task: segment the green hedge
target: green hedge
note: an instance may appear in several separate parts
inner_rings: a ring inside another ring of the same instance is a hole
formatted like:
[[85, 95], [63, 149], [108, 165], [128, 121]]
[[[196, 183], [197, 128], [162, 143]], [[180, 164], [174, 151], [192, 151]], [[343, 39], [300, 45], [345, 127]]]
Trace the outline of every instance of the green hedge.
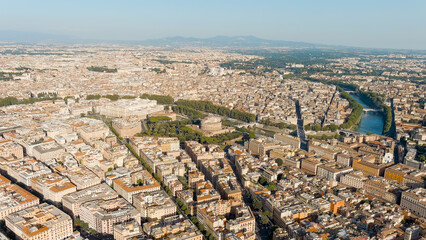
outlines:
[[112, 101], [116, 101], [120, 99], [132, 99], [136, 98], [136, 96], [126, 95], [119, 95], [115, 94], [111, 95], [101, 95], [97, 94], [95, 95], [88, 95], [86, 96], [86, 100], [97, 100], [101, 98], [107, 98], [111, 100]]
[[355, 84], [349, 83], [343, 81], [337, 80], [332, 80], [318, 79], [307, 77], [308, 78], [304, 78], [304, 79], [309, 81], [323, 83], [323, 84], [334, 85], [343, 88], [348, 89], [353, 91], [357, 91], [359, 90], [359, 86]]
[[165, 116], [150, 116], [152, 117], [148, 117], [148, 121], [151, 123], [155, 123], [161, 121], [169, 121], [173, 120], [169, 117]]
[[176, 106], [172, 106], [172, 110], [177, 113], [186, 115], [192, 118], [201, 119], [205, 117], [206, 115], [202, 113], [201, 112], [186, 106], [180, 105]]
[[182, 99], [177, 101], [177, 105], [184, 106], [195, 109], [196, 110], [207, 112], [220, 115], [239, 120], [246, 122], [253, 122], [256, 120], [256, 116], [253, 114], [244, 112], [239, 110], [233, 109], [232, 110], [226, 107], [215, 105], [211, 102], [210, 101], [188, 100], [182, 100]]
[[288, 124], [283, 122], [273, 122], [267, 119], [265, 120], [261, 120], [258, 122], [264, 125], [276, 127], [280, 129], [288, 128], [288, 129], [292, 130], [296, 130], [297, 128], [297, 126], [292, 124]]
[[117, 68], [111, 68], [111, 69], [106, 67], [92, 66], [88, 67], [87, 66], [87, 70], [97, 72], [115, 73], [117, 72]]
[[19, 100], [17, 98], [13, 97], [8, 97], [4, 98], [0, 98], [0, 107], [13, 105], [24, 104], [32, 104], [36, 102], [51, 100], [57, 100], [62, 98], [56, 97], [51, 97], [35, 98], [31, 98]]
[[156, 100], [158, 104], [169, 105], [174, 103], [174, 99], [170, 96], [160, 95], [151, 94], [153, 95], [147, 94], [145, 93], [140, 96], [140, 98], [154, 100]]

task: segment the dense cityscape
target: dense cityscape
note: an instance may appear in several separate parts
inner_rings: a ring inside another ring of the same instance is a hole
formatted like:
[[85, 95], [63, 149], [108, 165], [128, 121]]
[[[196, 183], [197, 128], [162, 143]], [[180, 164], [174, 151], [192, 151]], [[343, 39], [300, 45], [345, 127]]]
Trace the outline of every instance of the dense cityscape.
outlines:
[[268, 48], [255, 51], [199, 47], [170, 48], [117, 45], [36, 45], [5, 44], [0, 46], [0, 214], [2, 239], [139, 239], [208, 240], [302, 239], [419, 239], [425, 235], [426, 221], [426, 116], [425, 99], [426, 55], [419, 53], [378, 53], [366, 50]]
[[263, 1], [229, 0], [202, 1], [196, 0], [175, 1], [89, 0], [57, 1], [12, 0], [2, 2], [0, 9], [0, 240], [426, 240], [426, 24], [426, 1], [412, 0], [397, 1], [377, 0], [342, 1], [338, 0]]

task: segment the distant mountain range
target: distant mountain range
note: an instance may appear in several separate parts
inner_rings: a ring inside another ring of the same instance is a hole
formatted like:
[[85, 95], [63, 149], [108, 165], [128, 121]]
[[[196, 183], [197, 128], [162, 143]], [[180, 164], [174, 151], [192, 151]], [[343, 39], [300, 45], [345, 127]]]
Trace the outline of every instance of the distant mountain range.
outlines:
[[289, 41], [273, 40], [268, 40], [259, 38], [252, 36], [237, 36], [233, 37], [225, 36], [217, 36], [210, 38], [201, 38], [179, 37], [171, 37], [167, 38], [137, 41], [132, 42], [128, 40], [128, 43], [132, 44], [136, 44], [154, 46], [159, 46], [182, 47], [188, 46], [213, 47], [228, 47], [235, 48], [258, 47], [317, 47], [322, 45], [302, 42]]
[[15, 31], [11, 30], [0, 30], [0, 42], [5, 42], [22, 43], [26, 44], [37, 43], [68, 43], [77, 42], [81, 40], [79, 40], [70, 36], [54, 34], [50, 34], [34, 32]]
[[259, 47], [290, 47], [299, 48], [324, 46], [322, 45], [302, 42], [273, 40], [268, 40], [259, 38], [252, 36], [237, 36], [233, 37], [225, 36], [218, 36], [210, 38], [203, 38], [181, 37], [180, 36], [157, 39], [142, 40], [134, 41], [125, 41], [127, 40], [117, 41], [94, 40], [88, 39], [81, 39], [64, 35], [53, 34], [49, 34], [34, 32], [13, 31], [7, 30], [0, 30], [0, 42], [23, 43], [29, 44], [34, 43], [112, 43], [134, 45], [138, 45], [166, 47], [186, 47], [190, 46], [201, 47], [216, 47], [220, 48], [225, 47], [236, 48]]
[[333, 45], [317, 44], [295, 41], [269, 40], [260, 38], [253, 36], [219, 36], [208, 38], [203, 38], [183, 37], [179, 36], [156, 39], [142, 40], [136, 40], [132, 41], [126, 40], [118, 40], [114, 41], [110, 40], [84, 39], [65, 35], [18, 31], [6, 30], [0, 30], [0, 44], [9, 43], [32, 44], [97, 44], [101, 43], [112, 44], [135, 45], [178, 48], [181, 47], [201, 47], [224, 48], [232, 48], [236, 49], [249, 48], [287, 47], [290, 48], [325, 48], [339, 50], [348, 50], [352, 51], [356, 50], [369, 51], [377, 51], [381, 54], [388, 52], [399, 53], [418, 53], [425, 54], [426, 50], [390, 49], [381, 49], [365, 48]]

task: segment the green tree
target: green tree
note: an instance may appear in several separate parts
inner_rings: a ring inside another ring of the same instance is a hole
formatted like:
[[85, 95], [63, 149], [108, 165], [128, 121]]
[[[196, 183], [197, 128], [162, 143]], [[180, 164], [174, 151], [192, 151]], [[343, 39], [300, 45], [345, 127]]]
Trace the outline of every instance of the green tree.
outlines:
[[203, 232], [205, 231], [205, 227], [200, 223], [198, 223], [197, 226], [200, 231]]
[[142, 179], [138, 179], [137, 181], [137, 185], [142, 186], [143, 184], [143, 180]]
[[193, 216], [190, 218], [192, 222], [196, 225], [198, 224], [198, 220], [196, 216]]
[[282, 166], [284, 162], [283, 161], [281, 158], [278, 158], [274, 161], [279, 165], [277, 166]]
[[262, 225], [267, 225], [269, 222], [269, 218], [266, 216], [262, 214], [260, 222]]
[[275, 184], [271, 183], [269, 185], [268, 183], [267, 189], [271, 191], [271, 192], [275, 191], [276, 187], [275, 188]]
[[274, 215], [272, 213], [268, 211], [264, 211], [263, 214], [266, 216], [271, 217]]
[[261, 185], [266, 186], [268, 184], [268, 180], [263, 176], [261, 176], [258, 181]]
[[317, 124], [313, 126], [313, 130], [316, 132], [320, 131], [321, 130], [321, 126]]
[[255, 197], [254, 196], [253, 203], [253, 208], [256, 210], [260, 210], [264, 207], [263, 206], [262, 202]]

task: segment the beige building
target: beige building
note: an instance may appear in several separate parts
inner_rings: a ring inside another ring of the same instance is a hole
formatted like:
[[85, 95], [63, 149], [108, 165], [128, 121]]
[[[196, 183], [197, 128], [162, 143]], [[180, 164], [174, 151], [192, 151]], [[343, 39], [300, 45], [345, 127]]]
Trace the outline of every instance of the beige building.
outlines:
[[316, 175], [317, 173], [318, 167], [323, 164], [321, 161], [314, 159], [308, 158], [304, 158], [306, 159], [302, 159], [301, 168], [304, 171], [309, 174]]
[[279, 147], [279, 145], [271, 140], [266, 138], [256, 138], [258, 139], [253, 139], [248, 143], [248, 147], [249, 153], [253, 155], [260, 156], [260, 157], [268, 154], [271, 150]]
[[338, 163], [344, 166], [352, 166], [352, 158], [349, 154], [343, 153], [339, 153], [336, 155], [337, 163]]
[[398, 204], [400, 199], [401, 193], [403, 189], [400, 189], [399, 186], [395, 186], [385, 181], [377, 180], [367, 180], [364, 184], [364, 189], [365, 193], [385, 201]]
[[279, 134], [275, 134], [274, 137], [274, 139], [281, 142], [285, 144], [288, 144], [294, 147], [295, 148], [300, 148], [300, 139], [298, 138], [287, 135]]
[[129, 202], [132, 203], [133, 201], [133, 196], [139, 193], [152, 192], [160, 190], [161, 186], [152, 176], [146, 169], [142, 171], [133, 173], [131, 177], [125, 176], [113, 180], [113, 187], [116, 192]]
[[343, 184], [356, 188], [360, 189], [364, 187], [364, 182], [368, 180], [368, 177], [364, 176], [363, 172], [361, 171], [357, 171], [347, 174], [344, 175], [340, 177], [340, 182]]
[[133, 204], [140, 213], [143, 219], [149, 219], [150, 222], [153, 219], [161, 219], [165, 217], [175, 215], [176, 213], [176, 206], [175, 204], [165, 191], [161, 190], [157, 190], [159, 191], [140, 193], [133, 196]]
[[77, 190], [76, 186], [70, 182], [68, 178], [55, 173], [52, 174], [46, 174], [32, 179], [32, 188], [36, 191], [43, 195], [43, 198], [56, 202], [61, 202], [64, 195], [74, 192]]
[[175, 121], [177, 116], [177, 114], [173, 112], [173, 109], [172, 111], [171, 107], [170, 105], [168, 110], [164, 110], [150, 114], [149, 113], [149, 117], [158, 117], [162, 116], [164, 117], [168, 117], [173, 121]]
[[327, 143], [327, 142], [322, 141], [318, 140], [310, 140], [308, 144], [308, 151], [311, 152], [315, 152], [317, 155], [326, 157], [330, 159], [336, 159], [336, 155], [342, 151], [340, 148]]
[[65, 211], [77, 217], [79, 216], [80, 210], [80, 205], [86, 202], [98, 200], [107, 200], [114, 199], [120, 196], [110, 187], [105, 183], [101, 183], [101, 184], [93, 186], [92, 187], [77, 191], [67, 195], [62, 198], [62, 203]]
[[204, 174], [199, 171], [195, 169], [193, 170], [188, 171], [187, 175], [188, 177], [188, 185], [194, 188], [196, 183], [201, 182], [205, 180], [205, 178]]
[[384, 164], [367, 160], [353, 159], [353, 163], [352, 166], [354, 170], [359, 170], [363, 172], [365, 174], [371, 176], [380, 177], [378, 176], [383, 176], [386, 168], [391, 166], [394, 163], [390, 163]]
[[223, 239], [224, 234], [226, 230], [225, 229], [226, 224], [227, 220], [223, 215], [229, 214], [231, 210], [230, 206], [226, 200], [220, 200], [218, 201], [210, 202], [197, 205], [196, 214], [197, 218], [202, 225], [206, 227], [207, 231], [208, 231], [216, 237], [216, 239]]
[[402, 193], [400, 206], [409, 210], [416, 215], [421, 217], [426, 218], [426, 189], [422, 188], [416, 188], [418, 189], [409, 190]]
[[250, 233], [247, 235], [251, 235], [256, 232], [255, 225], [256, 225], [255, 218], [250, 208], [250, 207], [243, 205], [236, 207], [234, 213], [236, 217], [227, 221], [225, 227], [228, 231], [234, 232], [236, 233], [241, 232]]
[[13, 142], [14, 141], [2, 139], [0, 137], [0, 158], [7, 158], [5, 159], [13, 158], [18, 159], [23, 158], [23, 147], [18, 144]]
[[127, 138], [131, 137], [138, 133], [142, 132], [142, 125], [140, 120], [128, 120], [118, 119], [114, 119], [112, 122], [112, 126], [117, 132], [120, 136], [120, 137]]
[[97, 200], [88, 202], [81, 204], [80, 209], [80, 219], [88, 224], [90, 228], [92, 228], [100, 233], [109, 234], [114, 234], [114, 225], [118, 223], [122, 223], [132, 219], [136, 221], [140, 225], [140, 215], [138, 211], [130, 204], [122, 198], [117, 198], [110, 200]]
[[28, 240], [50, 240], [65, 239], [73, 234], [73, 225], [71, 217], [52, 205], [45, 203], [39, 204], [41, 205], [31, 207], [9, 215], [5, 219], [6, 225], [18, 238]]
[[2, 220], [8, 215], [12, 213], [17, 212], [26, 208], [34, 206], [39, 204], [39, 199], [35, 196], [17, 185], [11, 184], [13, 185], [4, 185], [0, 187], [0, 220]]
[[223, 134], [235, 131], [235, 129], [231, 127], [223, 127], [222, 125], [221, 118], [219, 117], [208, 117], [206, 118], [201, 120], [201, 122], [200, 126], [195, 125], [191, 125], [188, 127], [190, 127], [197, 131], [201, 131], [205, 136], [212, 136], [216, 135]]
[[339, 181], [341, 176], [348, 173], [353, 171], [352, 167], [343, 166], [333, 163], [328, 163], [330, 164], [325, 164], [318, 166], [317, 175], [318, 176], [330, 181]]
[[131, 220], [131, 221], [114, 225], [114, 240], [127, 240], [131, 239], [136, 236], [143, 234], [141, 226], [134, 220]]
[[52, 172], [51, 171], [47, 166], [40, 162], [34, 159], [30, 158], [25, 158], [21, 161], [15, 162], [8, 165], [7, 167], [7, 171], [8, 175], [15, 179], [16, 179], [17, 182], [21, 182], [27, 186], [31, 186], [31, 182], [32, 178], [38, 177], [45, 174], [49, 174]]
[[41, 161], [45, 161], [51, 159], [58, 159], [60, 155], [61, 154], [65, 152], [65, 149], [54, 141], [54, 140], [48, 142], [40, 144], [34, 147], [32, 151], [33, 155], [37, 160]]
[[143, 224], [143, 229], [145, 233], [151, 236], [155, 239], [185, 240], [203, 240], [204, 238], [200, 231], [198, 230], [190, 220], [183, 217], [179, 215], [175, 215], [164, 219], [165, 220], [151, 221]]
[[76, 185], [78, 191], [79, 190], [83, 189], [97, 185], [101, 183], [101, 180], [97, 175], [87, 168], [83, 166], [80, 166], [80, 167], [73, 169], [70, 171], [64, 170], [66, 171], [61, 171], [61, 175], [67, 176], [74, 185]]

